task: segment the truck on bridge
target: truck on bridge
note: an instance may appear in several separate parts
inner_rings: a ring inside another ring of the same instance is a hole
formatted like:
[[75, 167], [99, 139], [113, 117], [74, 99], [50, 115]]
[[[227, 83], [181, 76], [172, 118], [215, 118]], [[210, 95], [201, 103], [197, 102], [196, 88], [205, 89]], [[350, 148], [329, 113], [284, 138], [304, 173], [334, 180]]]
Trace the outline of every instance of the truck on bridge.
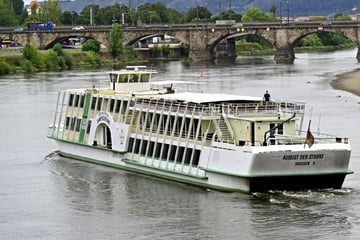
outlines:
[[46, 23], [28, 23], [28, 30], [52, 30], [54, 29], [54, 25], [53, 22], [48, 22]]

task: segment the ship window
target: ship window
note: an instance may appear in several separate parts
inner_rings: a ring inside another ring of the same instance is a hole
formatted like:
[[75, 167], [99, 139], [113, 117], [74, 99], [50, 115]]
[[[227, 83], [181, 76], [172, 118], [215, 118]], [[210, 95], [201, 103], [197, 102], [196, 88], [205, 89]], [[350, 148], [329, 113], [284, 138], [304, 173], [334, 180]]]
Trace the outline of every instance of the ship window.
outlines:
[[75, 99], [74, 106], [78, 106], [79, 102], [79, 95], [75, 95]]
[[140, 139], [136, 139], [135, 143], [134, 152], [135, 153], [139, 153], [140, 148], [140, 144], [141, 140]]
[[121, 83], [127, 83], [128, 81], [128, 75], [120, 75], [119, 80], [118, 82]]
[[171, 148], [169, 158], [170, 161], [174, 161], [175, 159], [175, 157], [177, 146], [172, 145]]
[[72, 94], [69, 95], [69, 100], [68, 104], [69, 106], [73, 106], [73, 103], [74, 95]]
[[70, 121], [70, 117], [66, 117], [65, 125], [65, 129], [69, 130], [67, 129], [69, 129]]
[[198, 166], [200, 155], [201, 151], [197, 149], [195, 149], [193, 160], [192, 165], [197, 166]]
[[121, 100], [116, 100], [115, 111], [115, 113], [119, 113], [121, 104]]
[[149, 82], [149, 80], [150, 74], [144, 74], [140, 75], [140, 82]]
[[76, 124], [75, 131], [80, 131], [81, 119], [79, 118], [76, 119]]
[[178, 152], [177, 158], [176, 162], [182, 162], [182, 158], [184, 153], [185, 148], [183, 147], [179, 147]]
[[161, 158], [166, 160], [167, 159], [167, 155], [169, 150], [169, 144], [164, 144], [163, 149], [162, 155]]
[[141, 154], [144, 155], [146, 154], [146, 150], [148, 142], [147, 140], [143, 140], [143, 141], [141, 149]]
[[96, 97], [93, 97], [92, 100], [91, 109], [94, 110], [95, 110], [96, 102]]
[[110, 99], [110, 112], [113, 112], [115, 103], [115, 99]]
[[80, 100], [80, 107], [83, 108], [84, 106], [84, 102], [85, 96], [83, 95], [81, 95]]
[[279, 124], [278, 126], [277, 133], [281, 135], [283, 135], [284, 131], [283, 126], [283, 124]]
[[90, 132], [91, 124], [91, 120], [89, 120], [88, 123], [86, 133], [89, 134]]
[[103, 99], [102, 98], [98, 98], [97, 109], [99, 112], [101, 110], [102, 102]]
[[70, 129], [70, 130], [74, 130], [75, 128], [76, 119], [75, 117], [71, 118]]
[[187, 148], [186, 151], [185, 157], [185, 161], [183, 161], [187, 164], [189, 164], [191, 159], [192, 151], [192, 149]]
[[154, 157], [156, 158], [160, 158], [161, 144], [162, 143], [157, 143], [156, 146]]
[[131, 152], [133, 147], [134, 142], [134, 138], [130, 138], [129, 141], [128, 146], [128, 150], [126, 151]]
[[110, 73], [110, 82], [116, 82], [117, 78], [117, 74], [114, 74]]
[[138, 82], [138, 77], [139, 79], [138, 75], [129, 75], [129, 82]]
[[153, 155], [154, 148], [154, 144], [155, 144], [152, 140], [149, 145], [148, 155], [151, 156]]
[[128, 104], [128, 101], [123, 101], [123, 105], [121, 111], [122, 115], [123, 113], [124, 115], [127, 108]]
[[275, 131], [275, 129], [274, 129], [273, 128], [276, 126], [275, 123], [270, 123], [270, 129], [272, 129], [274, 130], [269, 131], [271, 132], [270, 133], [270, 137], [274, 137]]

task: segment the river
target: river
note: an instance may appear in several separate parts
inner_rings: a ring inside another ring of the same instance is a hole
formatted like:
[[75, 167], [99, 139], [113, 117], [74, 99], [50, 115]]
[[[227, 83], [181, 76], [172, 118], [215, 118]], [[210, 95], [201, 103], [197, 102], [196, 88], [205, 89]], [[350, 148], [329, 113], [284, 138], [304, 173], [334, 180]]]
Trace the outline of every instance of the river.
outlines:
[[57, 91], [63, 88], [89, 86], [105, 86], [107, 77], [103, 70], [81, 70], [0, 76], [0, 117], [1, 121], [0, 136], [0, 238], [5, 240], [74, 239], [254, 239], [358, 239], [360, 235], [360, 130], [359, 126], [360, 112], [360, 97], [347, 92], [332, 89], [329, 83], [339, 74], [358, 68], [355, 49], [325, 53], [297, 53], [294, 65], [275, 64], [272, 56], [250, 57], [240, 57], [234, 62], [221, 62], [185, 66], [179, 62], [155, 63], [151, 65], [159, 71], [157, 78], [163, 80], [196, 80], [197, 84], [175, 86], [179, 90], [194, 89], [205, 92], [219, 92], [261, 96], [268, 90], [273, 98], [307, 102], [307, 120], [312, 119], [312, 129], [349, 137], [353, 149], [350, 167], [355, 173], [346, 177], [342, 190], [257, 193], [252, 195], [208, 191], [190, 186], [59, 157], [53, 152], [57, 150], [56, 144], [46, 137], [49, 124], [53, 116]]

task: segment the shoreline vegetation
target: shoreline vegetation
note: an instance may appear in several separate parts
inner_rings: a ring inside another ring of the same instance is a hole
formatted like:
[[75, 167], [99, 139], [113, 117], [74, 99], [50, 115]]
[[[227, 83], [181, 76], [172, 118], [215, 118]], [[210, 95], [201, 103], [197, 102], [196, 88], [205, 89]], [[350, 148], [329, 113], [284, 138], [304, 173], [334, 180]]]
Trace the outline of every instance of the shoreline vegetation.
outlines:
[[[39, 71], [44, 71], [52, 69], [63, 70], [76, 68], [80, 68], [88, 66], [99, 66], [109, 64], [113, 64], [120, 65], [128, 62], [141, 63], [148, 60], [137, 58], [133, 51], [128, 51], [123, 55], [121, 59], [113, 59], [105, 52], [100, 52], [95, 55], [90, 52], [84, 52], [79, 49], [68, 50], [68, 49], [63, 51], [72, 58], [71, 66], [65, 67], [64, 66], [55, 68], [44, 67], [43, 69], [36, 69]], [[21, 62], [26, 61], [24, 58], [23, 49], [0, 49], [0, 75], [19, 72], [34, 72], [33, 68], [27, 69], [23, 67]], [[343, 90], [354, 94], [360, 97], [360, 69], [356, 69], [356, 70], [337, 75], [335, 80], [333, 80], [330, 84], [334, 89]], [[240, 48], [240, 43], [237, 47], [238, 54], [243, 55], [260, 55], [273, 54], [275, 51], [267, 48], [258, 48], [257, 44], [249, 44], [247, 43]], [[329, 51], [339, 49], [339, 48], [322, 48], [317, 51]], [[306, 51], [310, 49], [296, 49], [295, 52]], [[183, 61], [187, 61], [184, 57]], [[344, 47], [340, 48], [344, 50]]]

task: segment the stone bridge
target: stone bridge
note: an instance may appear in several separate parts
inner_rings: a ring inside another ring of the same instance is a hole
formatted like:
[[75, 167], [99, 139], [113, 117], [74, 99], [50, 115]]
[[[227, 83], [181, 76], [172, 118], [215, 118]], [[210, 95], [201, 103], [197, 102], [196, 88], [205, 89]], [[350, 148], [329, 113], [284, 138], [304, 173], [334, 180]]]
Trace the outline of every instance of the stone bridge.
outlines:
[[[262, 37], [271, 43], [276, 49], [274, 58], [277, 63], [293, 63], [295, 58], [293, 48], [299, 40], [310, 34], [322, 31], [332, 32], [343, 35], [353, 41], [359, 47], [360, 31], [360, 25], [354, 21], [337, 22], [324, 26], [317, 22], [305, 22], [285, 24], [275, 23], [248, 23], [233, 25], [201, 24], [169, 25], [154, 25], [135, 27], [124, 27], [124, 45], [131, 45], [144, 38], [159, 35], [168, 35], [177, 39], [189, 47], [189, 57], [196, 61], [210, 60], [215, 58], [215, 48], [219, 43], [224, 40], [228, 42], [227, 47], [229, 55], [236, 56], [234, 39], [238, 38], [245, 35], [252, 34]], [[86, 27], [85, 30], [78, 31], [63, 27], [58, 27], [53, 30], [31, 31], [25, 30], [20, 32], [0, 30], [0, 37], [13, 39], [23, 44], [28, 43], [36, 46], [40, 49], [46, 49], [50, 48], [56, 43], [72, 37], [82, 37], [95, 39], [108, 48], [110, 40], [111, 26], [98, 26], [94, 27]], [[360, 60], [359, 49], [356, 58]]]

